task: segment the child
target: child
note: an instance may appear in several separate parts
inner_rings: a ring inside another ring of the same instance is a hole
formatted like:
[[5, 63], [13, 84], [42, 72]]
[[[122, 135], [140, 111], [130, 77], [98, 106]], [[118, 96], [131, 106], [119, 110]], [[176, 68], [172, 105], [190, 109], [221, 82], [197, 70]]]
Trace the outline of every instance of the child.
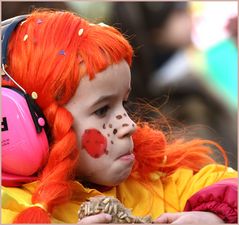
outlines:
[[[167, 142], [166, 136], [152, 125], [141, 122], [136, 123], [131, 120], [124, 107], [130, 92], [130, 68], [133, 52], [130, 45], [120, 32], [112, 27], [102, 24], [92, 24], [81, 18], [69, 12], [43, 10], [34, 12], [19, 24], [11, 36], [8, 48], [6, 72], [15, 80], [15, 84], [4, 77], [2, 85], [19, 86], [34, 97], [43, 112], [49, 127], [49, 155], [34, 173], [18, 179], [21, 184], [17, 187], [2, 187], [2, 223], [77, 223], [78, 219], [77, 215], [80, 205], [90, 197], [101, 195], [117, 197], [127, 208], [131, 208], [134, 215], [139, 216], [151, 215], [156, 222], [173, 222], [184, 223], [189, 221], [193, 223], [202, 222], [228, 222], [232, 223], [237, 221], [237, 191], [236, 184], [233, 180], [237, 177], [237, 172], [222, 165], [216, 164], [211, 156], [211, 149], [207, 145], [214, 145], [221, 149], [216, 143], [209, 141], [196, 139], [191, 141], [176, 140], [171, 143]], [[101, 223], [110, 222], [111, 216], [107, 214], [99, 214], [82, 219], [79, 223]], [[27, 177], [33, 182], [27, 182]], [[23, 163], [19, 162], [16, 168]]]

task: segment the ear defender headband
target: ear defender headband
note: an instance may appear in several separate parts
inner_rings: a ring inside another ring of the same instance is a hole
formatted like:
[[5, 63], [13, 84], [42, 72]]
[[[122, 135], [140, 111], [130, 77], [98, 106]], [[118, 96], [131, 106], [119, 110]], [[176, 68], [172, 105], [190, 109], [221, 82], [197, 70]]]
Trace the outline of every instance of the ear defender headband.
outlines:
[[37, 99], [37, 95], [34, 91], [31, 96], [15, 81], [11, 75], [9, 75], [5, 69], [5, 65], [7, 65], [7, 53], [8, 43], [12, 33], [19, 24], [19, 23], [27, 19], [27, 15], [24, 15], [16, 17], [1, 22], [2, 30], [2, 50], [1, 67], [4, 74], [3, 75], [12, 80], [18, 88], [8, 87], [1, 87], [2, 101], [2, 115], [1, 113], [2, 120], [1, 124], [2, 138], [2, 184], [6, 186], [18, 186], [22, 184], [36, 180], [36, 173], [43, 167], [47, 160], [49, 152], [49, 145], [45, 129], [47, 128], [46, 120], [39, 106], [35, 103], [34, 98]]

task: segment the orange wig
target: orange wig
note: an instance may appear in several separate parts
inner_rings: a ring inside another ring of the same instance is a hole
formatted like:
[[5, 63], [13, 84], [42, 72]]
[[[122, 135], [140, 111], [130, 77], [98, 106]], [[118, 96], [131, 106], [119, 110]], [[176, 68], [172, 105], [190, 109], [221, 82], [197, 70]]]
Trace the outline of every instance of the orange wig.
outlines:
[[[102, 71], [112, 64], [117, 63], [124, 59], [131, 66], [133, 51], [131, 46], [121, 33], [112, 27], [92, 24], [70, 12], [61, 12], [45, 10], [32, 12], [25, 22], [18, 26], [11, 38], [8, 51], [8, 65], [7, 70], [13, 77], [28, 93], [37, 92], [38, 96], [37, 102], [44, 112], [49, 125], [51, 134], [50, 153], [48, 161], [46, 165], [39, 175], [39, 184], [32, 198], [32, 204], [42, 204], [45, 210], [37, 206], [26, 209], [16, 217], [14, 223], [50, 223], [50, 214], [55, 206], [70, 200], [72, 196], [71, 182], [74, 178], [74, 170], [79, 157], [78, 153], [76, 135], [72, 128], [73, 117], [64, 107], [74, 94], [81, 78], [87, 74], [92, 80], [95, 74]], [[133, 168], [131, 176], [138, 179], [147, 180], [151, 172], [158, 171], [169, 173], [181, 166], [185, 166], [197, 171], [203, 166], [214, 161], [209, 157], [210, 148], [204, 146], [208, 141], [194, 140], [190, 142], [178, 141], [168, 144], [162, 132], [143, 123], [139, 123], [139, 127], [133, 137], [135, 148], [136, 162]], [[199, 164], [193, 163], [194, 158]]]

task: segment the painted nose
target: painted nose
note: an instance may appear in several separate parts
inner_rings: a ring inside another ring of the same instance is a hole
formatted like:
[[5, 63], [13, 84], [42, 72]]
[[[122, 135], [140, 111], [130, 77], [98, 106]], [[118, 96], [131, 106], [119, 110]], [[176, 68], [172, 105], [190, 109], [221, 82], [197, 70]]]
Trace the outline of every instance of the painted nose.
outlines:
[[135, 131], [137, 127], [136, 123], [126, 114], [126, 116], [121, 122], [119, 125], [118, 131], [117, 133], [117, 137], [119, 138], [123, 138], [129, 136], [131, 136]]

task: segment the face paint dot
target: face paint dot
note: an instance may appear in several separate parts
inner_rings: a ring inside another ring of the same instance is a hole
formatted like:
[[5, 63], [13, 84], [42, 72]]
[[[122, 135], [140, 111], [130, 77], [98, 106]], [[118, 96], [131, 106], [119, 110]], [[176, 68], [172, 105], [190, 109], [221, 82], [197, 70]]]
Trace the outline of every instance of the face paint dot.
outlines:
[[132, 124], [132, 127], [135, 127], [135, 124]]
[[112, 142], [111, 140], [111, 144], [114, 144], [113, 140]]
[[108, 155], [109, 153], [109, 151], [107, 150], [105, 150], [105, 154]]
[[79, 37], [80, 36], [83, 34], [84, 30], [84, 29], [81, 28], [78, 33]]
[[109, 128], [112, 128], [112, 124], [109, 124]]
[[26, 34], [23, 39], [25, 42], [28, 38], [28, 35]]
[[110, 134], [107, 134], [108, 137], [110, 137]]
[[103, 129], [106, 129], [106, 127], [104, 123], [103, 125]]
[[121, 125], [123, 126], [121, 127], [126, 127], [130, 125], [125, 123]]
[[117, 132], [117, 129], [114, 129], [113, 132], [114, 136]]
[[123, 114], [126, 118], [127, 114], [126, 113]]
[[122, 119], [122, 116], [121, 115], [117, 115], [116, 118], [117, 119]]

